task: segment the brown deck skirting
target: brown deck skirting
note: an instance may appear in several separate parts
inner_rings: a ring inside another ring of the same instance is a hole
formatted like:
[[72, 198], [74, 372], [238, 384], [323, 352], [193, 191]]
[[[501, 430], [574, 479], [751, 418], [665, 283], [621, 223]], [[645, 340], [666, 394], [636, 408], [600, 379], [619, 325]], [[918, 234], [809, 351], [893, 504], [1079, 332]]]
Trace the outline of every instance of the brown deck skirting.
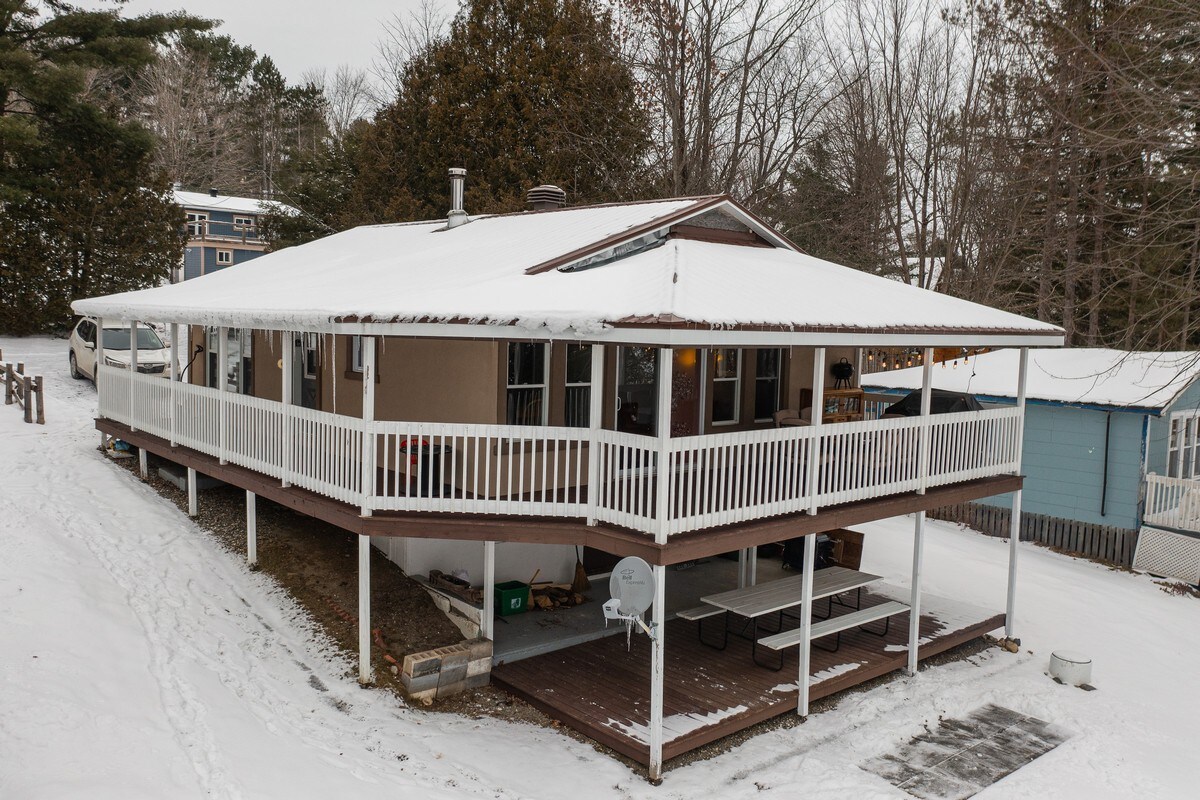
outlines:
[[588, 526], [584, 520], [576, 519], [420, 512], [376, 512], [374, 516], [362, 517], [359, 508], [294, 486], [283, 488], [277, 479], [233, 464], [220, 465], [218, 459], [169, 442], [143, 431], [132, 432], [126, 424], [97, 418], [95, 428], [147, 451], [297, 511], [361, 535], [460, 540], [582, 545], [617, 555], [636, 555], [655, 565], [669, 565], [875, 520], [951, 505], [1021, 489], [1023, 478], [1017, 475], [1001, 475], [930, 489], [924, 495], [908, 493], [828, 507], [813, 515], [797, 513], [672, 536], [666, 545], [655, 544], [651, 535], [608, 525]]

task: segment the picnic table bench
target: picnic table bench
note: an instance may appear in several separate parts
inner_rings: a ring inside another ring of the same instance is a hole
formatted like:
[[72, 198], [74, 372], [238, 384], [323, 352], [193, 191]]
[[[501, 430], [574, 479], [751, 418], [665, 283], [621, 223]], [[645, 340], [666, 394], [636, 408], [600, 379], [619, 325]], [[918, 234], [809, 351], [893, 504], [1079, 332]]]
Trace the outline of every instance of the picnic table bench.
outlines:
[[[840, 647], [840, 633], [853, 627], [859, 627], [882, 619], [886, 622], [883, 631], [877, 635], [886, 636], [889, 630], [891, 617], [911, 610], [908, 605], [895, 601], [889, 601], [825, 620], [811, 626], [810, 641], [830, 635], [836, 635], [836, 645], [832, 648], [823, 648], [835, 653]], [[796, 628], [771, 635], [755, 642], [755, 646], [759, 645], [778, 651], [804, 643], [802, 629]], [[779, 667], [770, 667], [777, 670], [782, 668], [782, 656]], [[769, 666], [759, 662], [755, 657], [756, 662], [763, 666]]]

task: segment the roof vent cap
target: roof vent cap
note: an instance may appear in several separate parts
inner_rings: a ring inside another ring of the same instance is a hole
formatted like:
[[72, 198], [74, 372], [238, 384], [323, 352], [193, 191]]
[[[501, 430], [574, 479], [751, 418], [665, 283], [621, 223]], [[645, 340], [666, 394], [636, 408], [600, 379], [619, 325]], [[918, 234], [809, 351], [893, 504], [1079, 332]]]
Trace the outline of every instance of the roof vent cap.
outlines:
[[451, 207], [447, 220], [447, 228], [452, 229], [468, 222], [469, 218], [463, 207], [464, 201], [464, 189], [466, 174], [465, 168], [449, 168], [451, 191]]
[[563, 208], [566, 204], [566, 192], [560, 187], [553, 185], [539, 185], [529, 190], [527, 194], [527, 202], [531, 207], [533, 211], [543, 211]]
[[214, 187], [209, 189], [209, 194], [211, 197], [215, 197], [219, 196], [219, 192], [217, 188]]

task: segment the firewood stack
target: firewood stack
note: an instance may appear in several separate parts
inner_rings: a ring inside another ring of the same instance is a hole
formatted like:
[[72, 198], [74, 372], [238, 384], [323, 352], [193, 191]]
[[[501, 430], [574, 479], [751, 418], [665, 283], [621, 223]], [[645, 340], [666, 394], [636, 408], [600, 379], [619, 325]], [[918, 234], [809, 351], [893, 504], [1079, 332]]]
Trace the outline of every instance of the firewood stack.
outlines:
[[579, 593], [573, 592], [570, 584], [533, 584], [532, 589], [532, 598], [531, 609], [542, 610], [552, 610], [558, 608], [572, 607], [586, 602], [588, 598]]

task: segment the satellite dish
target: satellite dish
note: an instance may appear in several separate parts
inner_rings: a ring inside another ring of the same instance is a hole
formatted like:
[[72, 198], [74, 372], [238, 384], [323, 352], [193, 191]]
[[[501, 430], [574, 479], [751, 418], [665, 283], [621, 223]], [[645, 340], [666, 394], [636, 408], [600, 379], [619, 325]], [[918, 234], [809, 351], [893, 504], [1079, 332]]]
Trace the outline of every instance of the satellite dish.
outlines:
[[653, 603], [655, 592], [655, 583], [652, 569], [644, 559], [630, 555], [619, 561], [613, 569], [610, 578], [610, 593], [613, 599], [618, 600], [620, 614], [626, 616], [641, 616]]

